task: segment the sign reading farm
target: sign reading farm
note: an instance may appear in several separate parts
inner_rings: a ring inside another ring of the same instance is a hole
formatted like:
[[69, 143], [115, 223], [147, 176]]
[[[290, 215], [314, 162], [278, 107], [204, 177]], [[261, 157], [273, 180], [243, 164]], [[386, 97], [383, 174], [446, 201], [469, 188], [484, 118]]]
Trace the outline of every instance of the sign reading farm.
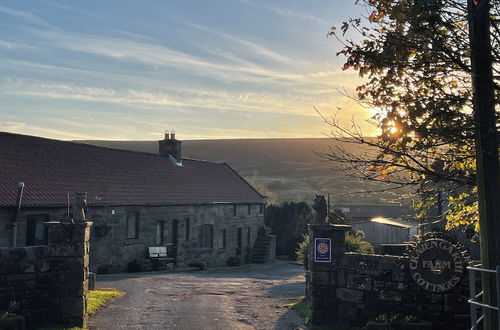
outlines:
[[451, 290], [454, 287], [462, 280], [466, 266], [466, 260], [463, 253], [459, 247], [451, 242], [440, 238], [433, 238], [419, 242], [412, 250], [409, 254], [410, 261], [409, 268], [412, 279], [425, 290], [433, 292], [443, 292]]
[[331, 239], [329, 238], [315, 238], [314, 241], [314, 261], [317, 262], [331, 262]]

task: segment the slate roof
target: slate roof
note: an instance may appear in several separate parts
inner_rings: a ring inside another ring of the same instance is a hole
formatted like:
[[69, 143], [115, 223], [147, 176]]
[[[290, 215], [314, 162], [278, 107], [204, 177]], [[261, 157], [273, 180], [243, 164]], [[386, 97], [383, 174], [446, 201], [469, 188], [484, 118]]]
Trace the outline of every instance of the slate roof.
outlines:
[[176, 166], [165, 156], [93, 146], [85, 144], [55, 140], [31, 136], [0, 132], [0, 206], [14, 206], [16, 197], [16, 182], [25, 182], [22, 206], [59, 206], [67, 204], [67, 193], [71, 194], [72, 201], [75, 192], [88, 192], [87, 200], [89, 205], [173, 205], [227, 203], [264, 203], [267, 197], [261, 195], [231, 168], [228, 164], [187, 159], [183, 159], [183, 167]]

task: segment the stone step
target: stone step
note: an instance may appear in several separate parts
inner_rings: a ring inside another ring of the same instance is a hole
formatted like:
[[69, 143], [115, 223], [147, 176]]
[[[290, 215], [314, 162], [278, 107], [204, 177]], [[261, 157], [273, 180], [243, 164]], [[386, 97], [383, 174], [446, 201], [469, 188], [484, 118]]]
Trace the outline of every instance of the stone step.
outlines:
[[268, 255], [270, 247], [270, 244], [271, 238], [266, 236], [262, 237], [261, 235], [261, 237], [257, 237], [257, 239], [255, 240], [253, 249], [252, 254], [252, 262], [255, 263], [262, 264], [267, 262], [268, 260]]

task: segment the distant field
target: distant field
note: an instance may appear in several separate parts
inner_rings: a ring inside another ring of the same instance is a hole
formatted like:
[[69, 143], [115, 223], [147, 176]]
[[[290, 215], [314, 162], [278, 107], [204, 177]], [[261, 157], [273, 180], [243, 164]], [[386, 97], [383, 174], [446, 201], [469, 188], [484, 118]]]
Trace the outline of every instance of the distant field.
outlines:
[[[339, 143], [327, 138], [308, 139], [242, 139], [220, 140], [188, 140], [182, 142], [182, 149], [183, 157], [227, 163], [237, 170], [240, 174], [258, 185], [262, 185], [277, 196], [278, 201], [312, 201], [315, 194], [331, 194], [332, 203], [339, 204], [372, 204], [387, 203], [395, 197], [387, 193], [366, 195], [355, 191], [382, 189], [380, 185], [362, 183], [352, 178], [346, 177], [339, 168], [338, 164], [324, 161], [317, 153], [327, 153], [330, 147]], [[114, 148], [153, 153], [158, 153], [158, 141], [79, 141], [86, 143]], [[348, 144], [342, 146], [351, 151], [355, 151], [352, 145]]]

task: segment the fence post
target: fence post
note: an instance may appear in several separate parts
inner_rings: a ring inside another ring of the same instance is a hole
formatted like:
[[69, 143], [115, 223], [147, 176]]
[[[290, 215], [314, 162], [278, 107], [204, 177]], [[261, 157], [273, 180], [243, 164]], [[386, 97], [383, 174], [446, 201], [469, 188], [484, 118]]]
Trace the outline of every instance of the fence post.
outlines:
[[500, 326], [500, 265], [497, 265], [496, 270], [496, 284], [497, 294], [497, 313], [498, 323]]
[[[470, 300], [474, 299], [476, 295], [475, 276], [474, 270], [470, 269], [469, 270], [469, 280]], [[471, 325], [471, 329], [476, 329], [477, 315], [477, 308], [474, 304], [470, 304], [470, 309]]]

